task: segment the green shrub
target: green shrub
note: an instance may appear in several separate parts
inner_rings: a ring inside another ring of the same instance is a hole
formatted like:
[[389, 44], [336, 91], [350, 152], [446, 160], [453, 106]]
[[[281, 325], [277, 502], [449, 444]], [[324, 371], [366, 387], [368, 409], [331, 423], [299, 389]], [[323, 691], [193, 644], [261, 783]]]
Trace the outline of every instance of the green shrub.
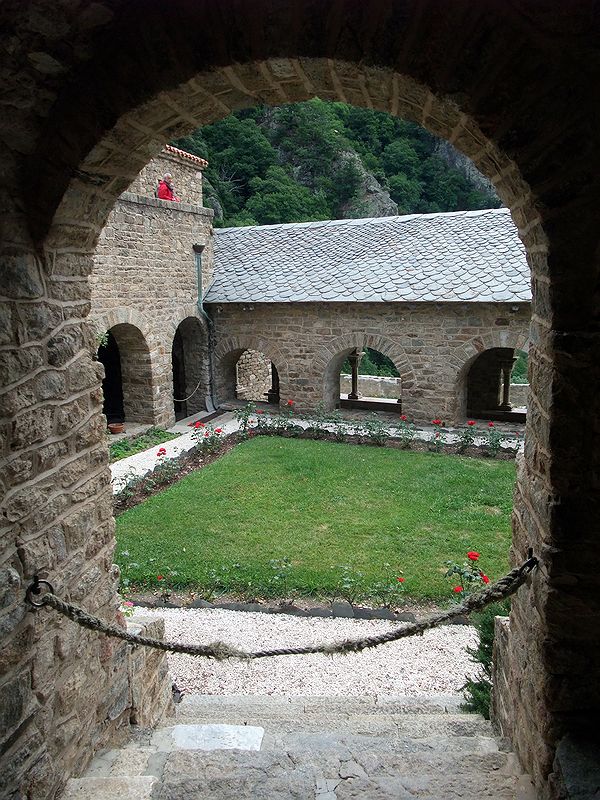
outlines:
[[461, 688], [464, 694], [465, 702], [462, 706], [463, 710], [473, 713], [481, 714], [484, 718], [489, 720], [490, 716], [491, 693], [492, 685], [491, 676], [494, 633], [494, 617], [508, 615], [510, 608], [510, 599], [490, 605], [477, 615], [473, 615], [472, 621], [476, 628], [479, 636], [479, 642], [476, 648], [467, 648], [469, 654], [474, 662], [482, 667], [482, 674], [477, 680], [467, 679], [465, 683]]

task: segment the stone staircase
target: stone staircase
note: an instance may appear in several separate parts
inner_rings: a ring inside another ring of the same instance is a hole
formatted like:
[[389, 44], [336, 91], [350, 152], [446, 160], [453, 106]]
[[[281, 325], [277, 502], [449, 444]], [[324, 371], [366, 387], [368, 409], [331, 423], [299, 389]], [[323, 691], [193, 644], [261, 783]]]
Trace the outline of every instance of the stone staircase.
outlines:
[[429, 800], [536, 800], [528, 778], [522, 774], [514, 754], [499, 750], [488, 722], [477, 716], [460, 713], [455, 698], [373, 696], [356, 698], [276, 697], [255, 696], [221, 697], [191, 695], [177, 707], [177, 716], [156, 730], [139, 730], [123, 748], [98, 754], [83, 777], [70, 780], [61, 800], [278, 800], [414, 800], [418, 798]]

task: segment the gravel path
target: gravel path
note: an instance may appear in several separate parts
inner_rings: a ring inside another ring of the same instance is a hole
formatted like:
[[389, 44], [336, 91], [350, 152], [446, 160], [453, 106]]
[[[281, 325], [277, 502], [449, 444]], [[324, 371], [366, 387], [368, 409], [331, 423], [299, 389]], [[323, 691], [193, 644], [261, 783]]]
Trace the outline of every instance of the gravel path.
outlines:
[[[457, 691], [464, 682], [466, 674], [475, 675], [477, 668], [464, 649], [477, 643], [476, 631], [471, 626], [451, 625], [428, 631], [422, 636], [416, 636], [357, 654], [329, 656], [321, 655], [276, 657], [251, 663], [235, 662], [215, 662], [183, 655], [169, 654], [170, 671], [178, 687], [188, 692], [199, 692], [217, 695], [348, 695], [383, 694], [403, 695], [426, 694], [449, 694]], [[219, 639], [249, 650], [277, 645], [317, 643], [384, 632], [398, 623], [378, 620], [299, 618], [282, 614], [267, 614], [211, 609], [163, 609], [152, 611], [143, 609], [143, 616], [157, 615], [165, 619], [166, 638], [187, 643], [208, 643]]]

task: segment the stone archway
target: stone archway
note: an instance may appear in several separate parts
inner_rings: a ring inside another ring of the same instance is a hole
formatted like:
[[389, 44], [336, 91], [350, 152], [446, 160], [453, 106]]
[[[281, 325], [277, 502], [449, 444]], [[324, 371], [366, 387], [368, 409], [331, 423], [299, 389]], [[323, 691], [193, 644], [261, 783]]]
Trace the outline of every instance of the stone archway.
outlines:
[[340, 371], [345, 360], [355, 349], [361, 351], [366, 347], [376, 350], [386, 356], [392, 361], [400, 376], [403, 395], [405, 390], [410, 393], [415, 385], [415, 376], [403, 348], [397, 343], [383, 335], [375, 334], [352, 333], [331, 340], [317, 352], [313, 360], [313, 373], [322, 375], [322, 401], [326, 410], [331, 410], [337, 407], [340, 397], [339, 381]]
[[[70, 520], [69, 563], [81, 563], [73, 582], [82, 587], [81, 603], [114, 617], [114, 586], [109, 572], [113, 542], [103, 433], [99, 428], [99, 377], [91, 362], [91, 334], [84, 320], [89, 293], [86, 284], [95, 240], [114, 201], [164, 141], [244, 105], [305, 99], [316, 94], [404, 115], [454, 143], [495, 183], [527, 246], [533, 284], [532, 404], [527, 450], [518, 481], [513, 556], [520, 560], [529, 544], [543, 557], [543, 568], [512, 606], [510, 705], [514, 710], [513, 736], [523, 760], [541, 786], [548, 787], [557, 741], [571, 731], [586, 732], [600, 703], [589, 687], [598, 682], [598, 492], [599, 456], [595, 432], [599, 376], [597, 207], [600, 199], [599, 127], [595, 106], [592, 14], [587, 6], [529, 10], [505, 4], [440, 8], [415, 2], [324, 2], [186, 3], [180, 0], [145, 7], [143, 39], [136, 4], [115, 1], [109, 9], [100, 4], [61, 8], [53, 20], [40, 5], [41, 16], [10, 6], [11, 49], [5, 90], [13, 105], [2, 154], [5, 178], [2, 187], [6, 226], [2, 276], [3, 315], [10, 320], [4, 342], [9, 399], [5, 404], [12, 462], [43, 450], [46, 457], [8, 486], [3, 519], [13, 523], [5, 539], [6, 561], [18, 565], [17, 578], [27, 580], [36, 566], [22, 563], [13, 529], [50, 547], [57, 528]], [[72, 679], [74, 707], [86, 708], [79, 741], [60, 754], [66, 770], [102, 739], [88, 723], [90, 703], [81, 687], [92, 683], [101, 691], [112, 688], [112, 667], [92, 643], [85, 664], [44, 667], [41, 656], [21, 645], [11, 663], [11, 679], [20, 663], [31, 663], [39, 682]], [[46, 483], [73, 453], [74, 442], [85, 449], [86, 476], [66, 476], [48, 508]], [[60, 786], [53, 733], [44, 729], [34, 763], [45, 764], [47, 786]], [[27, 641], [32, 627], [19, 613], [10, 617], [6, 640]], [[46, 389], [21, 406], [24, 385], [33, 378]], [[60, 698], [49, 688], [45, 718], [52, 718]], [[24, 741], [24, 717], [14, 721], [15, 747]], [[28, 678], [21, 708], [37, 704]], [[93, 702], [99, 720], [111, 719], [98, 696]], [[54, 562], [59, 580], [67, 556]], [[19, 506], [21, 492], [36, 500]], [[8, 613], [21, 606], [16, 592]], [[87, 540], [89, 525], [94, 529], [94, 547]], [[61, 637], [56, 625], [45, 635]]]
[[207, 403], [211, 403], [210, 392], [210, 374], [207, 329], [196, 316], [188, 316], [179, 323], [174, 332], [171, 350], [171, 356], [173, 383], [173, 400], [176, 419], [181, 419], [206, 409]]
[[[219, 403], [230, 401], [234, 399], [251, 399], [243, 397], [238, 398], [238, 373], [237, 366], [241, 356], [248, 352], [260, 355], [265, 363], [270, 366], [271, 390], [276, 381], [277, 399], [274, 394], [270, 401], [277, 406], [280, 397], [287, 397], [289, 387], [286, 361], [279, 349], [270, 342], [260, 337], [231, 337], [220, 342], [215, 349], [215, 393]], [[262, 400], [267, 401], [266, 395]]]
[[455, 391], [454, 403], [455, 407], [453, 418], [458, 424], [464, 421], [468, 413], [468, 379], [472, 367], [481, 354], [491, 351], [501, 351], [508, 350], [512, 351], [529, 349], [530, 339], [527, 333], [511, 330], [498, 330], [475, 338], [466, 343], [456, 352], [452, 353], [449, 362], [449, 367], [456, 376], [454, 381]]

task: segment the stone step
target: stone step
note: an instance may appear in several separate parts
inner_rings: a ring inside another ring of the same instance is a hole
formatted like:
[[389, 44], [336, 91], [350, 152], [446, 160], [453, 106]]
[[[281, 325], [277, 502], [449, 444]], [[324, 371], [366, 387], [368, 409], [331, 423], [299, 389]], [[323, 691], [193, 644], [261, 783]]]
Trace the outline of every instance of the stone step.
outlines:
[[[187, 800], [192, 797], [207, 800], [326, 800], [387, 800], [418, 797], [427, 800], [480, 800], [487, 797], [496, 800], [516, 800], [519, 784], [519, 771], [512, 755], [499, 752], [458, 754], [441, 749], [424, 752], [403, 752], [383, 742], [378, 747], [362, 747], [310, 748], [254, 751], [232, 750], [201, 751], [180, 749], [167, 753], [147, 748], [136, 753], [132, 749], [125, 758], [123, 750], [114, 762], [112, 774], [71, 780], [61, 800], [107, 800], [111, 798], [166, 800]], [[146, 774], [114, 774], [120, 770], [124, 773], [141, 770]]]
[[[261, 715], [265, 718], [274, 719], [278, 717], [287, 718], [303, 715], [315, 715], [327, 718], [333, 715], [348, 716], [352, 714], [377, 715], [383, 714], [420, 715], [460, 714], [461, 698], [454, 695], [432, 695], [422, 696], [400, 695], [375, 695], [355, 697], [280, 696], [242, 695], [214, 696], [193, 694], [185, 696], [177, 708], [177, 716], [179, 720], [206, 718], [214, 712], [218, 715], [226, 714], [230, 712], [238, 717]], [[462, 713], [466, 717], [472, 716]]]
[[62, 800], [106, 800], [114, 798], [145, 800], [352, 800], [483, 800], [535, 800], [513, 754], [499, 751], [488, 722], [477, 716], [458, 713], [456, 697], [397, 697], [381, 696], [340, 698], [240, 696], [219, 697], [189, 696], [178, 706], [177, 717], [156, 730], [139, 730], [124, 747], [97, 755], [83, 778], [70, 780]]
[[434, 735], [455, 736], [492, 736], [491, 724], [478, 715], [462, 715], [458, 714], [417, 716], [380, 714], [376, 715], [357, 714], [348, 716], [338, 715], [308, 714], [273, 717], [259, 712], [254, 714], [234, 713], [223, 714], [217, 711], [206, 714], [182, 715], [176, 720], [181, 724], [199, 724], [222, 723], [237, 725], [261, 726], [278, 735], [292, 734], [301, 731], [308, 733], [323, 732], [341, 732], [374, 736], [403, 736], [419, 739]]

